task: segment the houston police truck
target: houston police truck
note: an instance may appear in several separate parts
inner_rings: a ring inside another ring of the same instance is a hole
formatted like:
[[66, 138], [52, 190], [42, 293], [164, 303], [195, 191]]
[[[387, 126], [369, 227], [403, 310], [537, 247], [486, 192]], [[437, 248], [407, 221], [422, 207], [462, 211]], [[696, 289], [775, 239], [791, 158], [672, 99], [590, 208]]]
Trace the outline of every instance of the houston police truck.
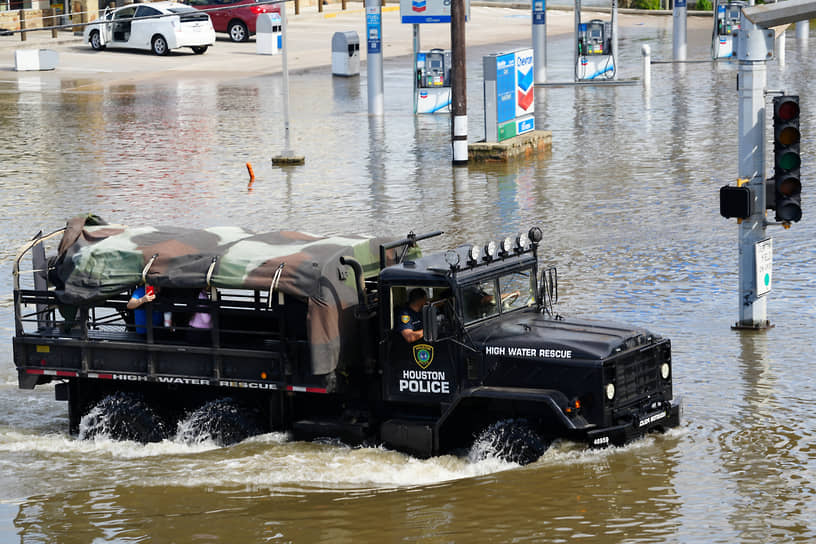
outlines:
[[[188, 228], [113, 225], [91, 215], [70, 219], [64, 228], [36, 236], [19, 251], [14, 266], [14, 360], [22, 390], [54, 382], [56, 399], [67, 401], [70, 431], [86, 438], [104, 433], [112, 438], [148, 442], [171, 438], [194, 421], [201, 435], [225, 445], [262, 432], [285, 431], [295, 440], [336, 439], [348, 444], [381, 445], [421, 457], [466, 451], [477, 438], [490, 434], [498, 455], [521, 464], [534, 461], [554, 438], [580, 441], [591, 447], [619, 446], [653, 431], [664, 431], [679, 424], [679, 403], [673, 398], [671, 342], [642, 328], [557, 315], [557, 271], [539, 266], [543, 232], [537, 227], [502, 239], [423, 254], [418, 243], [441, 232], [392, 239], [353, 235], [320, 236], [290, 231], [256, 233], [237, 227]], [[406, 336], [403, 315], [413, 302], [416, 318]]]

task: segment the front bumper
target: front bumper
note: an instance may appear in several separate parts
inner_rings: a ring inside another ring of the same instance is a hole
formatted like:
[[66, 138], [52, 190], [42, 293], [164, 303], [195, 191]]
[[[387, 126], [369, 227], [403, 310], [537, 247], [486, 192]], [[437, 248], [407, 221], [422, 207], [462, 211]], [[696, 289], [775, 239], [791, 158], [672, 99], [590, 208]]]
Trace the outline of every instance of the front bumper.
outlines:
[[598, 429], [592, 429], [586, 433], [585, 442], [592, 447], [606, 447], [611, 445], [620, 446], [637, 439], [651, 432], [662, 431], [679, 426], [682, 409], [682, 399], [673, 399], [660, 409], [641, 413], [632, 417], [631, 421], [619, 425]]

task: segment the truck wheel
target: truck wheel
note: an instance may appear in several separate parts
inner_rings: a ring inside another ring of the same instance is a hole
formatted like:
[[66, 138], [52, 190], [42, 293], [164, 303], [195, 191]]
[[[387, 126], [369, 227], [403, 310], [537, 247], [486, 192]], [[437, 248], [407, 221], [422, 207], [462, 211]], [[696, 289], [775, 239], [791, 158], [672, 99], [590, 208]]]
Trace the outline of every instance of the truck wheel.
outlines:
[[526, 419], [510, 419], [495, 423], [484, 430], [476, 439], [469, 455], [470, 461], [479, 461], [492, 456], [503, 460], [521, 465], [527, 465], [537, 460], [549, 448], [550, 442], [542, 437]]
[[92, 439], [96, 437], [106, 437], [116, 440], [129, 440], [142, 443], [158, 442], [166, 437], [165, 425], [162, 420], [147, 404], [139, 395], [122, 392], [118, 392], [104, 398], [98, 403], [81, 419], [79, 427], [79, 439]]
[[188, 417], [179, 424], [177, 439], [185, 443], [197, 444], [210, 440], [221, 446], [226, 446], [243, 441], [247, 438], [262, 433], [263, 429], [258, 415], [253, 411], [240, 405], [230, 398], [223, 398], [208, 402], [196, 410]]

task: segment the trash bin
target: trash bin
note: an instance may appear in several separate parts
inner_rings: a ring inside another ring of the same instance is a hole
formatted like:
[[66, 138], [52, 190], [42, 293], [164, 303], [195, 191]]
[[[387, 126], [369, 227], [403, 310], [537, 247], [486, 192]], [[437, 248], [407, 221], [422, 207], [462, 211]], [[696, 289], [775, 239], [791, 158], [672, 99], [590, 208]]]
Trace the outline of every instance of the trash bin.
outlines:
[[356, 31], [347, 31], [343, 32], [337, 32], [333, 35], [332, 42], [332, 71], [333, 75], [344, 76], [356, 76], [360, 74], [360, 44], [359, 37]]
[[262, 54], [273, 55], [280, 54], [282, 47], [282, 33], [281, 16], [277, 13], [262, 13], [258, 15], [256, 22], [256, 42], [257, 54]]

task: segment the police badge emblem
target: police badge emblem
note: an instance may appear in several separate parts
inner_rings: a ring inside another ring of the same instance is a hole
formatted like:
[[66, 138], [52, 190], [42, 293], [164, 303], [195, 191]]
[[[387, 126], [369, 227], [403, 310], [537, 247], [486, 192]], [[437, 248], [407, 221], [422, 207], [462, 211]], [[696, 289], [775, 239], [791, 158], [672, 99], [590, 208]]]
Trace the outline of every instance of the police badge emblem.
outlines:
[[433, 362], [434, 347], [427, 344], [418, 344], [413, 346], [413, 356], [416, 363], [424, 370]]

